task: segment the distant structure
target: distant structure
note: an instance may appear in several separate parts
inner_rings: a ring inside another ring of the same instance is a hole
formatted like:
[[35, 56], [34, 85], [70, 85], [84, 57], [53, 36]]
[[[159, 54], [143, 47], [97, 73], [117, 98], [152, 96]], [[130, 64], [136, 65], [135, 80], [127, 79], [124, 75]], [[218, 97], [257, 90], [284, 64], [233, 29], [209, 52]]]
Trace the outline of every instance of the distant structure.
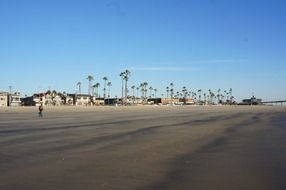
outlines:
[[12, 93], [8, 95], [8, 106], [16, 107], [21, 106], [21, 101], [20, 92], [14, 92], [16, 93]]
[[93, 101], [93, 99], [91, 95], [87, 94], [68, 94], [68, 96], [72, 98], [73, 102], [73, 105], [80, 106], [84, 106], [91, 105]]
[[262, 105], [262, 99], [257, 99], [257, 98], [253, 96], [249, 99], [243, 99], [241, 103], [238, 104], [240, 105]]
[[7, 107], [8, 105], [8, 92], [0, 92], [0, 107]]
[[35, 93], [37, 94], [33, 94], [33, 96], [27, 97], [21, 99], [22, 103], [22, 105], [27, 106], [38, 106], [42, 104], [44, 105], [45, 100], [46, 102], [45, 97], [45, 93]]
[[167, 105], [171, 104], [176, 105], [191, 105], [195, 104], [194, 100], [191, 98], [171, 98], [173, 99], [169, 98], [149, 98], [148, 100], [147, 98], [147, 103], [150, 104], [156, 104]]
[[21, 104], [20, 93], [18, 92], [12, 93], [4, 92], [0, 92], [0, 107], [2, 107], [13, 106], [11, 107], [21, 106]]

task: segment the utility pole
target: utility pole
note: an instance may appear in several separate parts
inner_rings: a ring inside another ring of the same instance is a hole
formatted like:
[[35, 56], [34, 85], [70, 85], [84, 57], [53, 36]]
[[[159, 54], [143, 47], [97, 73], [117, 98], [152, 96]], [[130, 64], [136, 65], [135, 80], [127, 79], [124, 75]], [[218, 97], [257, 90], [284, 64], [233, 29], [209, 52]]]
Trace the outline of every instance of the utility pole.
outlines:
[[9, 86], [10, 94], [12, 94], [12, 86], [11, 85]]

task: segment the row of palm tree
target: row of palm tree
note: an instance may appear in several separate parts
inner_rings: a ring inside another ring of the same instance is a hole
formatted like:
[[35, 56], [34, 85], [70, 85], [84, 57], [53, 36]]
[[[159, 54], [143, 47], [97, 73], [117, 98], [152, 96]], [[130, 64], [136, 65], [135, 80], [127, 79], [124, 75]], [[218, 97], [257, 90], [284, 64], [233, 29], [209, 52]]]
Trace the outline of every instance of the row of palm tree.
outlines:
[[[130, 71], [126, 69], [125, 71], [121, 72], [119, 76], [122, 78], [122, 103], [126, 103], [125, 104], [127, 103], [128, 89], [128, 81], [131, 74], [131, 72]], [[124, 81], [125, 83], [125, 91], [124, 88]]]
[[[166, 88], [166, 98], [171, 99], [172, 103], [174, 99], [182, 98], [185, 102], [187, 98], [192, 98], [196, 103], [203, 104], [213, 104], [217, 103], [220, 104], [229, 103], [233, 103], [234, 99], [232, 92], [232, 87], [228, 91], [226, 90], [222, 91], [221, 89], [217, 89], [216, 94], [210, 89], [204, 93], [202, 89], [198, 89], [197, 91], [188, 91], [187, 87], [185, 86], [182, 87], [182, 90], [175, 92], [175, 87], [174, 83], [170, 83]], [[126, 69], [118, 75], [121, 77], [122, 85], [122, 103], [127, 103], [130, 98], [134, 104], [134, 101], [140, 99], [144, 102], [147, 102], [148, 98], [157, 98], [157, 94], [158, 92], [157, 88], [153, 88], [151, 85], [150, 87], [147, 81], [143, 82], [138, 86], [133, 85], [130, 87], [132, 90], [132, 95], [128, 96], [128, 82], [131, 75], [130, 71]], [[100, 97], [99, 92], [100, 83], [98, 82], [93, 85], [94, 77], [88, 74], [87, 79], [89, 83], [88, 90], [89, 95], [94, 95], [92, 96]], [[103, 98], [110, 98], [110, 89], [112, 84], [105, 75], [102, 79], [103, 81]], [[78, 81], [77, 85], [79, 94], [81, 94], [81, 87], [82, 83]], [[141, 97], [139, 97], [139, 90], [141, 93]], [[164, 98], [164, 93], [160, 95]], [[149, 97], [147, 94], [149, 89]], [[134, 94], [136, 89], [136, 95]]]
[[[99, 91], [100, 83], [98, 83], [98, 82], [94, 84], [91, 82], [95, 79], [94, 78], [92, 75], [88, 75], [87, 79], [89, 83], [88, 90], [88, 94], [91, 95], [98, 97], [100, 96], [99, 93]], [[104, 98], [106, 98], [106, 92], [107, 88], [105, 87], [108, 87], [108, 97], [110, 97], [110, 88], [112, 85], [112, 83], [110, 82], [108, 82], [108, 78], [107, 77], [103, 77], [104, 85], [103, 92], [104, 90]], [[78, 88], [78, 93], [81, 94], [81, 87], [82, 83], [80, 81], [76, 84]]]

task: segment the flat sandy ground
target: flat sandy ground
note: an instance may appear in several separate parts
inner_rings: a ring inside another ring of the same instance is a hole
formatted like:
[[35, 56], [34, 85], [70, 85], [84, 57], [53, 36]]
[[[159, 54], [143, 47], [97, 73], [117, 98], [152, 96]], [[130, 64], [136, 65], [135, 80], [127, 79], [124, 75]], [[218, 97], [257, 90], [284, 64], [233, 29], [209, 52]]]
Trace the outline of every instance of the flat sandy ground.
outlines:
[[135, 106], [133, 107], [105, 107], [83, 108], [74, 107], [64, 108], [45, 108], [43, 118], [37, 117], [37, 108], [0, 108], [0, 190], [99, 190], [103, 189], [112, 190], [245, 190], [286, 190], [286, 107], [242, 106], [214, 106], [210, 107], [202, 106], [177, 106], [173, 107], [161, 106]]

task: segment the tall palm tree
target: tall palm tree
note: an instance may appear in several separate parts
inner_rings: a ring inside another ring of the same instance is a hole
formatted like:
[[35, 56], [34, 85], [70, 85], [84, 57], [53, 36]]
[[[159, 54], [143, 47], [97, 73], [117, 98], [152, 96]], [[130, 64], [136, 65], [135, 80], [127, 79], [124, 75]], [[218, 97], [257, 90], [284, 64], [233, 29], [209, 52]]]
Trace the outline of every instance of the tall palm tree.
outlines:
[[211, 104], [214, 104], [214, 100], [213, 100], [215, 97], [215, 95], [212, 91], [210, 94]]
[[130, 76], [131, 74], [132, 73], [128, 70], [125, 70], [125, 78], [124, 76], [125, 83], [125, 100], [127, 104], [128, 89], [128, 83], [127, 85]]
[[171, 102], [173, 103], [174, 89], [174, 84], [172, 83], [170, 83], [170, 88]]
[[154, 90], [155, 94], [155, 98], [157, 98], [157, 91], [159, 91], [155, 88]]
[[177, 103], [179, 103], [180, 93], [178, 90], [176, 93], [177, 101]]
[[220, 94], [217, 94], [217, 104], [220, 104]]
[[144, 92], [145, 88], [144, 87], [144, 83], [142, 83], [140, 84], [141, 98], [144, 99]]
[[147, 93], [148, 89], [147, 91], [148, 83], [146, 82], [143, 83], [144, 93], [145, 95], [144, 96], [145, 102], [147, 99]]
[[135, 94], [135, 85], [132, 85], [131, 88], [133, 93], [132, 100], [133, 98], [133, 102], [134, 104]]
[[233, 100], [232, 96], [233, 98], [232, 93], [232, 88], [230, 88], [229, 93], [230, 99], [230, 103], [232, 103], [232, 98]]
[[209, 103], [212, 103], [212, 93], [211, 89], [208, 90], [209, 94]]
[[200, 89], [198, 90], [199, 96], [199, 102], [201, 102], [201, 97], [202, 89]]
[[112, 85], [112, 83], [110, 82], [107, 83], [108, 89], [108, 98], [110, 98], [110, 89]]
[[93, 96], [96, 96], [95, 88], [96, 90], [97, 87], [95, 83], [93, 86], [92, 84], [92, 92]]
[[125, 103], [127, 103], [128, 86], [128, 81], [131, 74], [131, 73], [130, 71], [126, 69], [126, 70], [121, 73], [120, 74], [121, 78], [122, 76], [122, 96], [123, 94], [123, 83], [125, 80], [125, 96], [124, 100], [125, 98]]
[[149, 95], [150, 99], [152, 96], [153, 87], [150, 86], [149, 88], [150, 92], [150, 97]]
[[100, 83], [96, 83], [95, 85], [96, 91], [96, 97], [99, 97], [99, 91]]
[[169, 97], [169, 86], [167, 86], [166, 88], [167, 96], [167, 100]]
[[136, 87], [136, 99], [137, 99], [139, 95], [139, 91], [140, 87]]
[[94, 77], [91, 75], [90, 74], [87, 78], [87, 79], [89, 82], [89, 86], [88, 91], [89, 95], [93, 95], [91, 93], [92, 83], [93, 79], [94, 81]]
[[81, 94], [81, 87], [82, 83], [80, 82], [77, 83], [78, 89], [79, 94]]
[[206, 93], [203, 93], [204, 99], [204, 104], [206, 104]]
[[103, 95], [105, 100], [106, 96], [106, 83], [108, 79], [107, 77], [103, 77], [104, 83], [104, 87], [103, 92], [104, 90], [104, 95]]
[[189, 91], [188, 93], [189, 97], [190, 99], [192, 95], [192, 91]]
[[183, 98], [187, 98], [188, 92], [187, 88], [185, 87], [187, 86], [183, 86], [182, 89], [182, 94]]
[[121, 103], [123, 104], [124, 90], [124, 72], [121, 72], [119, 76], [121, 77], [122, 81], [122, 94], [121, 99], [122, 97], [122, 102]]
[[221, 94], [220, 96], [221, 89], [218, 89], [217, 91], [217, 95], [218, 103], [220, 103], [220, 98]]

